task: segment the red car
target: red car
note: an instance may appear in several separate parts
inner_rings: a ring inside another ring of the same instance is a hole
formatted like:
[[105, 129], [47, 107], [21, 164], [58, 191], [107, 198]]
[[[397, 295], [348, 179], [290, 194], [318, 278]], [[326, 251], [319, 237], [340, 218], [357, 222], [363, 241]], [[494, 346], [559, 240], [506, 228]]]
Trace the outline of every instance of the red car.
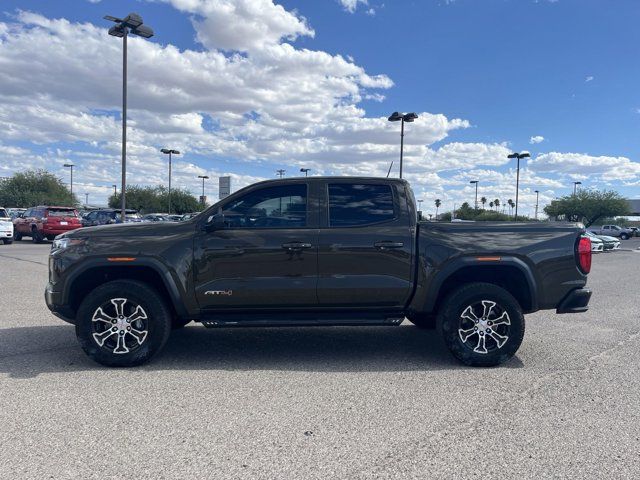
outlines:
[[15, 240], [21, 240], [23, 236], [27, 236], [31, 237], [34, 243], [39, 243], [46, 239], [53, 240], [56, 235], [83, 227], [78, 213], [76, 209], [72, 207], [44, 206], [39, 206], [27, 209], [22, 216], [14, 219], [14, 236]]

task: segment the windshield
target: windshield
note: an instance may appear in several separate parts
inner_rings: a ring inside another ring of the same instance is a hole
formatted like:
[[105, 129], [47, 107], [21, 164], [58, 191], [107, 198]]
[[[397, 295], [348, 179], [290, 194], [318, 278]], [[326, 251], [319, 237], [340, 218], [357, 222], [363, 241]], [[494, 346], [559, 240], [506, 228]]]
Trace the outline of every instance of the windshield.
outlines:
[[8, 218], [9, 216], [6, 210], [2, 208], [0, 208], [0, 218]]
[[51, 208], [49, 209], [48, 210], [48, 216], [51, 217], [77, 217], [77, 213], [76, 210], [70, 209], [64, 209], [60, 208], [60, 209]]

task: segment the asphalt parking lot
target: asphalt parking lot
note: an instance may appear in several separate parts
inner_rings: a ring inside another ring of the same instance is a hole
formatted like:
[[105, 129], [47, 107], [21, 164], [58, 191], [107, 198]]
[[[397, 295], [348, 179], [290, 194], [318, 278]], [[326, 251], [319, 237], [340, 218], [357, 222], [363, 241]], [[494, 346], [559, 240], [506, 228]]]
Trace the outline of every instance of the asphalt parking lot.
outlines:
[[206, 478], [343, 479], [374, 478], [640, 478], [640, 288], [640, 238], [623, 242], [624, 251], [596, 255], [589, 283], [594, 293], [588, 314], [559, 316], [545, 311], [528, 316], [524, 344], [515, 358], [498, 369], [474, 369], [458, 365], [432, 334], [405, 323], [401, 327], [209, 330], [194, 324], [173, 334], [166, 349], [148, 365], [133, 369], [107, 369], [88, 360], [76, 342], [74, 328], [48, 313], [43, 300], [49, 246], [20, 242], [0, 247], [0, 477], [5, 478]]

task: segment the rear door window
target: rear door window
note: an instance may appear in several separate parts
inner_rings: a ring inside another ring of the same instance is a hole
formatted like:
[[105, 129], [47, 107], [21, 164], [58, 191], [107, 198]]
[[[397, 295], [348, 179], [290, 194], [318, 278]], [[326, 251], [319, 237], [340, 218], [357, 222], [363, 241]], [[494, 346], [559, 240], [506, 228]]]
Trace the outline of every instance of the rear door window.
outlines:
[[344, 227], [370, 225], [396, 219], [392, 189], [390, 185], [370, 184], [357, 184], [340, 183], [328, 185], [329, 205], [329, 227]]

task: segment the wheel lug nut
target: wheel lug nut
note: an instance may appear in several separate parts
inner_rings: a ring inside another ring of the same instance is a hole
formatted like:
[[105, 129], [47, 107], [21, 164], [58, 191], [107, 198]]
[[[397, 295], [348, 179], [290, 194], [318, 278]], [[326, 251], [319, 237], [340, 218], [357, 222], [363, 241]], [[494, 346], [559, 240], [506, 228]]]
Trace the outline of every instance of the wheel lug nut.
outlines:
[[117, 328], [115, 327], [113, 327], [112, 330], [112, 331], [116, 332], [114, 331], [117, 331]]
[[116, 319], [114, 319], [110, 321], [112, 322], [110, 323], [115, 324], [117, 322]]
[[127, 327], [127, 331], [130, 331], [131, 329], [131, 327]]
[[477, 331], [479, 329], [476, 327], [474, 327], [474, 331]]

